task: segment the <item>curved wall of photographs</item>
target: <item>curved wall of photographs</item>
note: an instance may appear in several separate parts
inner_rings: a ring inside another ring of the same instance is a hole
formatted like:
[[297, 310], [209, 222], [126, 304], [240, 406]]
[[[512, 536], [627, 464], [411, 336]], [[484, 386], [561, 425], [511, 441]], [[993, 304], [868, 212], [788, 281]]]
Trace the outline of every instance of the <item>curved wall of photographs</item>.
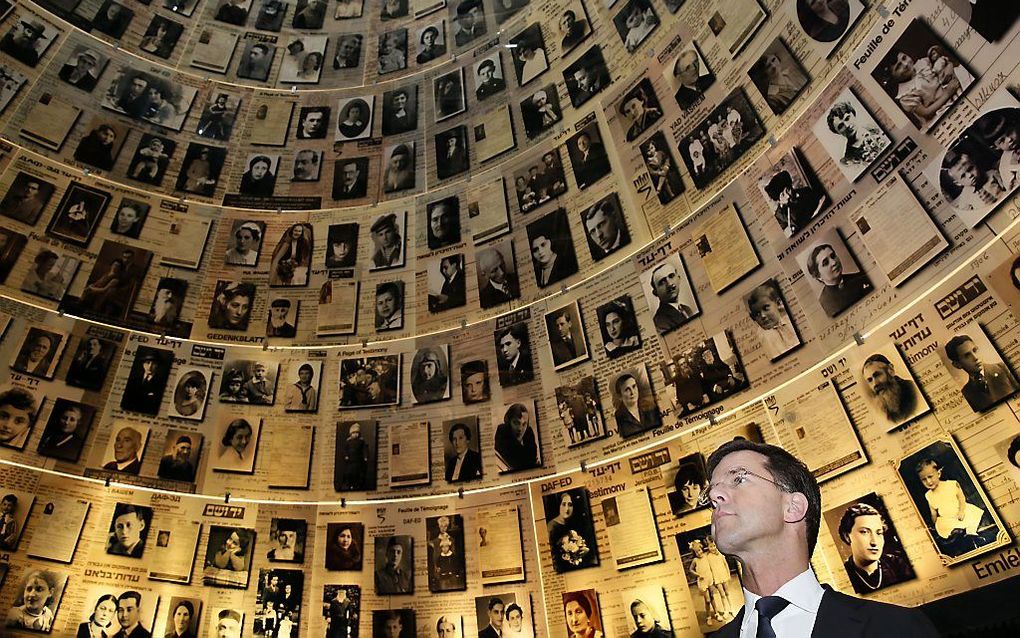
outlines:
[[[728, 0], [390, 0], [362, 5], [361, 0], [50, 0], [0, 5], [0, 359], [8, 364], [0, 384], [0, 605], [9, 635], [301, 636], [411, 638], [703, 635], [729, 621], [742, 603], [737, 566], [717, 553], [698, 496], [706, 485], [704, 458], [722, 442], [740, 437], [780, 444], [804, 460], [823, 484], [823, 523], [813, 565], [821, 581], [845, 592], [914, 606], [1006, 580], [1016, 571], [1020, 445], [1015, 368], [1020, 356], [1020, 209], [1012, 193], [1020, 183], [1019, 8], [984, 0], [905, 0], [889, 3]], [[885, 529], [878, 580], [855, 567], [856, 549], [842, 528], [851, 513], [881, 516]], [[632, 602], [643, 601], [658, 628], [636, 626]], [[937, 513], [946, 499], [959, 504], [959, 524]]]

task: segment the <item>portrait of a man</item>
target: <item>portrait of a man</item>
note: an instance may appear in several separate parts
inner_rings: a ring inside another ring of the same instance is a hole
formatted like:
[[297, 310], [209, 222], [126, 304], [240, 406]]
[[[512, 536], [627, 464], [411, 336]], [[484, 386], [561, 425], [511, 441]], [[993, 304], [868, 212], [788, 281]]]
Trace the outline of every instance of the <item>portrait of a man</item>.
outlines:
[[106, 458], [111, 458], [102, 467], [107, 470], [137, 475], [141, 468], [141, 461], [149, 431], [149, 427], [139, 424], [120, 426], [115, 432], [108, 445]]
[[138, 346], [120, 403], [122, 409], [154, 416], [158, 414], [167, 382], [174, 351], [142, 346]]
[[660, 335], [669, 334], [692, 319], [700, 313], [680, 254], [676, 253], [641, 275], [645, 295], [650, 307], [654, 308], [653, 322]]
[[952, 368], [966, 374], [966, 381], [961, 388], [962, 394], [973, 411], [980, 412], [987, 410], [1017, 392], [1020, 388], [1015, 377], [993, 348], [991, 343], [979, 328], [975, 328], [972, 334], [957, 334], [945, 344], [945, 353]]
[[509, 302], [520, 297], [520, 288], [513, 256], [513, 247], [512, 242], [508, 241], [497, 245], [490, 245], [477, 253], [476, 262], [480, 306], [484, 309], [495, 307]]
[[117, 555], [138, 558], [142, 557], [153, 513], [151, 508], [132, 504], [118, 503], [115, 508], [109, 532], [106, 548], [107, 553]]
[[376, 593], [382, 595], [412, 594], [414, 590], [414, 544], [413, 537], [404, 535], [376, 536], [374, 540], [376, 557], [375, 584]]
[[629, 244], [630, 238], [617, 193], [612, 193], [582, 212], [581, 217], [587, 241], [593, 260], [599, 261]]
[[198, 464], [198, 460], [204, 437], [198, 433], [171, 430], [168, 434], [166, 441], [166, 446], [156, 474], [162, 479], [194, 483]]
[[67, 334], [54, 329], [32, 326], [27, 331], [14, 361], [10, 366], [13, 370], [45, 379], [52, 379], [67, 341]]
[[446, 482], [453, 483], [481, 479], [483, 470], [482, 459], [479, 449], [479, 437], [477, 416], [444, 422], [443, 427], [448, 443], [444, 443], [445, 471]]
[[335, 160], [332, 193], [332, 199], [340, 201], [364, 198], [367, 194], [369, 158], [364, 157], [341, 160]]
[[526, 324], [522, 322], [494, 332], [495, 344], [498, 357], [498, 369], [500, 386], [505, 387], [517, 385], [531, 381], [534, 377], [529, 338]]
[[913, 380], [910, 372], [894, 345], [890, 345], [873, 354], [865, 359], [860, 369], [860, 379], [862, 383], [862, 391], [872, 412], [887, 432], [929, 411], [930, 407]]

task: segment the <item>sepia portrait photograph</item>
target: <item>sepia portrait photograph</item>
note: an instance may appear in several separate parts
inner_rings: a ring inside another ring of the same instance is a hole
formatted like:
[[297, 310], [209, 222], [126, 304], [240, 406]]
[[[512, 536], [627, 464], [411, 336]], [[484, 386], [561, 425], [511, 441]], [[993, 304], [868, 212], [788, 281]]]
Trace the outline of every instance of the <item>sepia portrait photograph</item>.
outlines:
[[614, 418], [618, 434], [624, 438], [636, 435], [662, 425], [662, 419], [646, 365], [642, 364], [614, 375], [608, 381], [614, 406]]
[[10, 629], [25, 629], [47, 634], [51, 633], [68, 578], [68, 573], [37, 567], [31, 567], [24, 570], [21, 580], [14, 586], [11, 606], [7, 613], [5, 625]]
[[211, 369], [191, 366], [180, 366], [177, 371], [169, 414], [173, 417], [196, 421], [203, 421], [207, 400], [211, 389], [210, 384], [212, 373]]
[[757, 114], [741, 88], [737, 88], [729, 94], [689, 133], [678, 143], [681, 157], [687, 167], [690, 178], [698, 189], [703, 189], [752, 147], [765, 134]]
[[350, 408], [400, 404], [401, 362], [401, 355], [381, 355], [356, 358], [342, 358], [339, 363], [339, 381], [340, 399], [339, 404], [341, 409]]
[[288, 227], [281, 236], [273, 252], [270, 263], [269, 286], [275, 286], [298, 287], [307, 285], [314, 246], [314, 242], [312, 225], [308, 223], [296, 223]]
[[174, 358], [174, 350], [139, 345], [135, 350], [126, 384], [121, 397], [120, 407], [125, 410], [142, 413], [151, 416], [156, 416], [159, 412]]
[[594, 261], [600, 261], [630, 244], [630, 237], [621, 203], [618, 194], [614, 192], [606, 196], [581, 212], [581, 221], [584, 228], [589, 250]]
[[[203, 585], [239, 589], [247, 589], [256, 537], [255, 529], [220, 525], [210, 525], [203, 562]], [[240, 634], [240, 619], [237, 619], [237, 635]]]
[[749, 387], [748, 377], [739, 358], [739, 353], [731, 333], [724, 330], [684, 350], [672, 359], [676, 369], [673, 383], [676, 396], [676, 404], [680, 414], [688, 414], [720, 401]]
[[736, 559], [725, 556], [720, 552], [712, 535], [711, 526], [705, 526], [676, 534], [675, 538], [680, 555], [684, 579], [688, 585], [698, 629], [705, 633], [711, 633], [717, 625], [727, 625], [741, 610], [743, 596], [739, 577], [740, 567]]
[[228, 412], [220, 411], [211, 438], [214, 449], [210, 466], [214, 472], [245, 474], [254, 474], [257, 450], [262, 426], [262, 419], [258, 417], [240, 417]]
[[104, 319], [113, 322], [121, 322], [127, 319], [140, 291], [152, 258], [152, 253], [144, 249], [110, 240], [104, 240], [77, 304], [67, 299], [69, 305], [76, 305], [79, 312], [89, 317]]
[[847, 181], [854, 184], [867, 170], [892, 144], [891, 140], [858, 97], [848, 87], [833, 99], [831, 107], [825, 113], [812, 127], [815, 136]]
[[176, 148], [176, 142], [172, 139], [148, 133], [143, 133], [138, 143], [127, 170], [127, 178], [155, 186], [161, 185], [168, 166]]
[[597, 120], [593, 120], [567, 140], [566, 145], [571, 166], [578, 187], [582, 190], [595, 183], [611, 172], [611, 165], [602, 138]]
[[[96, 410], [93, 406], [63, 398], [56, 398], [40, 440], [37, 451], [44, 456], [74, 463], [78, 461], [85, 442], [91, 429]], [[17, 406], [8, 406], [8, 411]], [[26, 415], [26, 421], [32, 420]]]
[[1020, 389], [1016, 377], [985, 333], [981, 325], [974, 324], [966, 331], [960, 331], [946, 342], [939, 355], [945, 370], [957, 385], [968, 406], [975, 412], [984, 412], [1012, 396]]
[[332, 571], [361, 571], [364, 558], [364, 527], [361, 522], [329, 522], [326, 527], [325, 569]]
[[318, 84], [323, 69], [328, 36], [324, 35], [310, 35], [304, 34], [292, 37], [285, 47], [277, 80], [277, 85]]
[[89, 243], [93, 233], [112, 198], [110, 193], [81, 184], [73, 181], [64, 193], [46, 230], [48, 234], [68, 243], [85, 248]]
[[427, 305], [429, 313], [437, 313], [466, 305], [466, 276], [464, 270], [464, 255], [459, 253], [431, 259], [425, 263], [427, 291]]
[[21, 285], [20, 290], [54, 301], [61, 301], [81, 264], [80, 260], [73, 256], [65, 254], [60, 254], [44, 246], [32, 259]]
[[639, 149], [657, 198], [660, 204], [665, 205], [671, 202], [685, 190], [677, 165], [669, 145], [666, 141], [664, 133], [660, 130], [655, 132], [639, 145]]
[[220, 402], [231, 403], [245, 403], [271, 405], [275, 402], [275, 393], [280, 362], [272, 360], [242, 359], [227, 359], [223, 366], [218, 397]]
[[494, 331], [495, 348], [497, 355], [497, 362], [499, 382], [501, 387], [508, 387], [532, 381], [534, 376], [531, 347], [527, 324], [522, 321]]
[[699, 452], [693, 452], [680, 458], [675, 465], [665, 471], [665, 478], [672, 474], [672, 478], [666, 480], [667, 497], [671, 511], [674, 516], [680, 517], [694, 511], [708, 507], [708, 503], [703, 500], [703, 495], [707, 495], [709, 484], [709, 477], [704, 456]]
[[377, 332], [402, 329], [404, 325], [404, 297], [405, 283], [401, 280], [379, 283], [375, 289], [374, 312], [374, 324]]
[[481, 102], [497, 94], [505, 91], [507, 87], [503, 68], [502, 57], [499, 51], [495, 50], [489, 55], [481, 59], [473, 65], [474, 94], [477, 101]]
[[538, 415], [535, 402], [531, 399], [506, 405], [501, 420], [495, 424], [494, 449], [500, 474], [504, 474], [541, 467], [542, 463], [539, 432]]
[[448, 483], [455, 483], [481, 479], [483, 472], [478, 416], [470, 416], [454, 420], [444, 421], [442, 425], [444, 454], [445, 478]]
[[141, 558], [143, 553], [154, 511], [149, 507], [124, 503], [117, 503], [112, 516], [106, 542], [106, 553], [134, 558]]
[[169, 429], [165, 440], [163, 452], [161, 457], [157, 474], [161, 479], [179, 481], [194, 484], [204, 439], [202, 434], [187, 430]]
[[37, 326], [30, 326], [25, 334], [16, 356], [10, 366], [14, 371], [45, 379], [52, 379], [69, 340], [69, 336], [63, 331], [56, 328]]
[[113, 355], [118, 347], [115, 342], [86, 334], [79, 342], [71, 361], [66, 378], [68, 385], [88, 390], [96, 391], [101, 388], [105, 380]]
[[102, 469], [134, 475], [138, 475], [141, 468], [141, 462], [149, 437], [150, 429], [148, 425], [135, 423], [124, 420], [115, 420], [113, 425], [103, 458], [105, 461], [102, 465]]
[[529, 223], [526, 227], [536, 283], [541, 289], [557, 283], [577, 273], [578, 267], [573, 240], [571, 236], [566, 209], [558, 208]]
[[299, 361], [291, 364], [290, 373], [283, 390], [283, 404], [285, 412], [317, 413], [318, 409], [323, 362], [315, 360]]
[[667, 66], [663, 74], [674, 91], [674, 99], [682, 110], [687, 111], [704, 101], [706, 91], [715, 83], [716, 77], [707, 64], [696, 43], [692, 41], [680, 51], [672, 65]]
[[513, 243], [511, 239], [506, 239], [481, 249], [476, 254], [475, 262], [479, 296], [479, 305], [484, 309], [500, 306], [520, 297], [520, 287], [517, 269], [514, 257]]
[[559, 371], [590, 358], [586, 336], [578, 302], [576, 300], [570, 304], [547, 312], [544, 317], [549, 346], [555, 370]]
[[777, 162], [771, 165], [758, 181], [759, 188], [779, 227], [788, 238], [800, 232], [829, 205], [830, 199], [809, 166], [801, 160], [798, 150], [794, 148], [779, 158]]
[[835, 317], [861, 300], [875, 289], [866, 273], [862, 270], [835, 226], [813, 236], [814, 241], [803, 248], [795, 257], [811, 290], [817, 297], [817, 303], [830, 318]]
[[218, 280], [215, 286], [214, 294], [207, 321], [210, 328], [223, 330], [246, 331], [248, 328], [255, 299], [256, 287], [254, 283], [225, 280]]
[[827, 52], [832, 50], [854, 25], [865, 9], [864, 4], [859, 0], [826, 0], [822, 2], [815, 0], [798, 0], [790, 5], [801, 29], [812, 40], [821, 44], [827, 45]]
[[770, 278], [758, 285], [742, 298], [748, 314], [754, 323], [754, 332], [764, 349], [770, 361], [774, 361], [801, 345], [802, 341], [794, 321], [788, 309], [780, 288], [775, 279]]
[[467, 107], [463, 69], [458, 69], [437, 77], [433, 80], [434, 118], [437, 123], [465, 112]]
[[7, 217], [28, 225], [34, 226], [55, 192], [56, 186], [52, 183], [29, 173], [18, 172], [10, 184], [0, 203], [0, 213]]
[[215, 193], [226, 158], [226, 149], [192, 142], [186, 151], [182, 166], [177, 178], [176, 189], [189, 193], [210, 197]]
[[865, 398], [869, 413], [883, 431], [889, 432], [931, 411], [927, 398], [922, 393], [911, 372], [895, 344], [891, 342], [880, 347], [873, 347], [866, 351], [859, 351], [856, 358], [859, 362], [856, 372], [859, 386], [859, 393]]
[[[414, 538], [409, 535], [376, 535], [374, 539], [375, 570], [374, 575], [376, 594], [381, 595], [414, 594]], [[373, 631], [373, 635], [383, 638], [391, 635]], [[414, 636], [412, 615], [411, 631], [406, 635], [410, 638]], [[384, 612], [377, 612], [373, 616], [373, 624], [375, 625], [376, 617]], [[400, 633], [401, 638], [405, 635]]]
[[428, 346], [420, 348], [415, 352], [409, 372], [412, 392], [416, 404], [430, 403], [447, 399], [451, 396], [450, 386], [449, 345]]
[[436, 172], [438, 179], [446, 179], [458, 175], [467, 171], [469, 167], [469, 152], [467, 130], [466, 125], [458, 125], [436, 134], [434, 138]]
[[[460, 514], [444, 514], [425, 518], [425, 530], [427, 542], [427, 563], [429, 591], [435, 593], [465, 590], [467, 585], [464, 533], [464, 520]], [[460, 618], [457, 623], [453, 629], [458, 629]]]
[[579, 487], [541, 496], [547, 529], [549, 547], [554, 571], [559, 574], [599, 565], [599, 558], [594, 526], [587, 488]]
[[653, 322], [660, 336], [669, 334], [700, 314], [700, 308], [695, 297], [681, 254], [678, 252], [668, 256], [665, 260], [640, 273], [642, 289], [650, 309], [654, 308], [653, 315]]
[[270, 526], [270, 534], [272, 545], [271, 549], [267, 552], [267, 559], [272, 562], [303, 563], [307, 530], [307, 521], [298, 519], [278, 518], [273, 517]]
[[460, 381], [462, 398], [464, 405], [488, 401], [491, 397], [491, 391], [489, 377], [488, 361], [483, 359], [465, 362], [460, 368]]
[[770, 43], [761, 56], [751, 67], [748, 72], [751, 81], [763, 97], [772, 112], [777, 115], [783, 114], [808, 84], [810, 79], [803, 67], [782, 39], [778, 37]]

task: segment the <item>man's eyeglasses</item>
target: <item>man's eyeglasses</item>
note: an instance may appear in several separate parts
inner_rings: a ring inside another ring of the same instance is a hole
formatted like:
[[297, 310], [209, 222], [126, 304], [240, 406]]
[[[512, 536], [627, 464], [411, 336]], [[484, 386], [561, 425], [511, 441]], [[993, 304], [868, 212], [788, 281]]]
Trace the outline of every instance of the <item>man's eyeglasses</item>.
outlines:
[[774, 485], [782, 491], [789, 492], [790, 490], [780, 483], [770, 478], [761, 475], [744, 468], [736, 468], [729, 471], [727, 477], [721, 481], [709, 485], [708, 489], [702, 492], [697, 502], [697, 507], [702, 507], [711, 506], [714, 510], [715, 504], [711, 494], [715, 488], [720, 486], [724, 486], [731, 490], [736, 488], [747, 481], [748, 475], [765, 481]]

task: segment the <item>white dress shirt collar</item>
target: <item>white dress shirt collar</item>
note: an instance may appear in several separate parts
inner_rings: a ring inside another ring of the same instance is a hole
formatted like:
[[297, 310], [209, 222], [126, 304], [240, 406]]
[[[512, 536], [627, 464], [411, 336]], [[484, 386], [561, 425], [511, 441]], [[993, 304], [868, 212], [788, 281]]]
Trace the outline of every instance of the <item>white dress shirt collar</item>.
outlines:
[[[772, 595], [782, 597], [791, 604], [773, 618], [772, 625], [778, 638], [809, 638], [813, 629], [824, 591], [810, 567], [783, 585]], [[757, 634], [758, 616], [754, 605], [762, 597], [743, 588], [745, 604], [740, 636], [744, 638], [752, 638]]]

